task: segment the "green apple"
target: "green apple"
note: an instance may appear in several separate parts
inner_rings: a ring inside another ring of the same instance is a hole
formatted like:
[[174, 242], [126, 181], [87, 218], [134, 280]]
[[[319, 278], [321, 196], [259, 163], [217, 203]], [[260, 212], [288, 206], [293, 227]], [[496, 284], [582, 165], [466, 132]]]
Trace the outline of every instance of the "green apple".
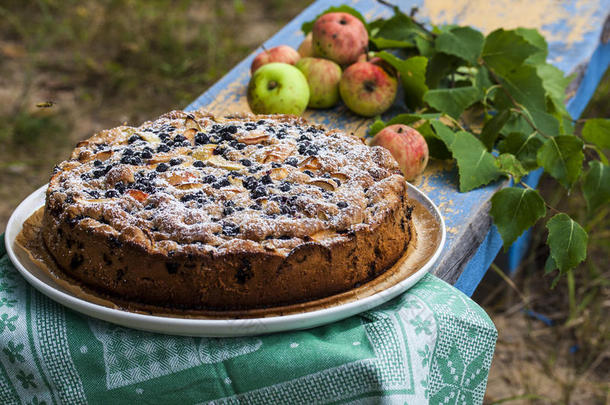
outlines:
[[339, 100], [339, 83], [341, 79], [342, 70], [339, 65], [330, 60], [320, 58], [304, 57], [297, 62], [296, 67], [301, 70], [307, 79], [309, 85], [310, 97], [308, 106], [314, 108], [329, 108], [335, 106]]
[[255, 114], [288, 114], [301, 115], [306, 108], [309, 101], [310, 94], [307, 79], [299, 69], [289, 64], [283, 63], [269, 63], [258, 68], [252, 77], [249, 83], [247, 95], [248, 102], [251, 109]]

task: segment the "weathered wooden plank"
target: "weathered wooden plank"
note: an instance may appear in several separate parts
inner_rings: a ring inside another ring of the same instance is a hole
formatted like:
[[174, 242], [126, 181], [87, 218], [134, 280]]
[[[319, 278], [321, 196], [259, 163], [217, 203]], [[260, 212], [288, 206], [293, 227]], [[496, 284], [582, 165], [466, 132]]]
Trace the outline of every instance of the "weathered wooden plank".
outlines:
[[[544, 0], [537, 2], [502, 0], [489, 1], [457, 0], [450, 2], [439, 0], [408, 0], [394, 2], [405, 12], [416, 6], [421, 20], [436, 23], [456, 23], [473, 25], [487, 32], [499, 27], [510, 28], [520, 26], [539, 28], [550, 39], [549, 60], [567, 73], [587, 61], [597, 45], [605, 14], [610, 7], [610, 0], [587, 0], [560, 2], [553, 0]], [[422, 177], [413, 184], [423, 190], [440, 208], [448, 228], [448, 239], [444, 253], [434, 273], [448, 282], [455, 282], [490, 231], [491, 221], [488, 213], [491, 197], [497, 189], [504, 186], [506, 182], [498, 182], [467, 193], [459, 193], [457, 186], [457, 172], [451, 163], [432, 161]], [[246, 89], [250, 76], [248, 67], [260, 48], [239, 64], [215, 85], [190, 105], [190, 109], [204, 107], [218, 114], [249, 111], [246, 98]], [[264, 44], [267, 48], [283, 44], [297, 47], [304, 38], [299, 26], [304, 22], [310, 20], [331, 5], [349, 4], [361, 11], [367, 20], [391, 15], [391, 9], [373, 0], [334, 0], [315, 2]], [[328, 110], [308, 110], [304, 115], [309, 121], [364, 136], [370, 122], [349, 112], [344, 105]], [[388, 115], [405, 111], [399, 100]], [[486, 271], [482, 268], [475, 271]]]

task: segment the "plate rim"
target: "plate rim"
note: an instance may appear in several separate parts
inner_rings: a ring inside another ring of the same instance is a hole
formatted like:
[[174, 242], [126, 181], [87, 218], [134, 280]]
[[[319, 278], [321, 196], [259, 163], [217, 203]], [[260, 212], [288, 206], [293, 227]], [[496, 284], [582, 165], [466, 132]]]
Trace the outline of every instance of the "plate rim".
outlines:
[[[234, 319], [196, 319], [144, 314], [103, 306], [72, 295], [57, 288], [36, 277], [19, 259], [14, 251], [15, 239], [25, 220], [37, 209], [44, 205], [39, 203], [34, 210], [29, 210], [28, 206], [45, 194], [48, 184], [43, 185], [25, 198], [11, 214], [5, 232], [5, 245], [8, 256], [15, 267], [31, 286], [54, 301], [86, 315], [119, 325], [151, 332], [183, 336], [228, 337], [249, 336], [306, 329], [341, 320], [381, 305], [406, 291], [426, 275], [438, 260], [446, 242], [446, 228], [444, 219], [437, 205], [417, 187], [407, 182], [408, 190], [415, 193], [410, 197], [419, 201], [439, 221], [441, 236], [439, 243], [435, 251], [420, 269], [388, 288], [366, 297], [345, 303], [315, 310], [291, 314], [266, 317]], [[23, 214], [27, 215], [18, 223]]]

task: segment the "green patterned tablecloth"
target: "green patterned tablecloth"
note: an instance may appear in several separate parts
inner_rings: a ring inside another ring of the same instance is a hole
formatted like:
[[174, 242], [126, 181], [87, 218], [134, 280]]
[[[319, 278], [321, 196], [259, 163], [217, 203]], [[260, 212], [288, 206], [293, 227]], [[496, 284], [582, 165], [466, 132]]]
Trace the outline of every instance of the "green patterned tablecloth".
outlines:
[[14, 268], [4, 250], [4, 241], [0, 237], [0, 404], [65, 404], [206, 403], [323, 403], [478, 404], [482, 401], [498, 332], [487, 315], [479, 306], [453, 287], [430, 274], [405, 294], [378, 308], [330, 325], [309, 330], [245, 338], [196, 338], [161, 335], [133, 330], [90, 318], [63, 307], [30, 287]]

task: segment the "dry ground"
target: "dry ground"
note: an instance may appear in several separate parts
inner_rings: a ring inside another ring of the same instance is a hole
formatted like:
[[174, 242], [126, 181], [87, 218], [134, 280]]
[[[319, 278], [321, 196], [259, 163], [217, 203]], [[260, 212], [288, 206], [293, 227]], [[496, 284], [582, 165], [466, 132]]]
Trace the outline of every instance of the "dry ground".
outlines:
[[[135, 124], [171, 109], [184, 107], [240, 60], [302, 10], [310, 1], [269, 0], [229, 1], [213, 0], [200, 2], [159, 0], [144, 2], [114, 2], [42, 0], [25, 4], [17, 0], [7, 0], [0, 5], [0, 174], [0, 233], [14, 207], [33, 190], [46, 182], [54, 164], [67, 156], [75, 143], [96, 131], [126, 122]], [[564, 278], [553, 291], [548, 286], [553, 278], [541, 275], [546, 253], [542, 242], [546, 236], [543, 229], [536, 229], [529, 257], [510, 283], [489, 270], [474, 298], [485, 307], [499, 330], [499, 338], [487, 389], [485, 403], [600, 404], [609, 403], [610, 360], [609, 289], [610, 221], [607, 209], [587, 222], [591, 232], [590, 261], [575, 272], [570, 284]], [[583, 221], [584, 205], [580, 197], [568, 199], [543, 181], [542, 189], [548, 197]], [[588, 116], [610, 116], [610, 80], [608, 76], [587, 112]], [[528, 314], [529, 310], [553, 321], [552, 327]], [[49, 108], [38, 108], [37, 104], [50, 100], [55, 104]]]

